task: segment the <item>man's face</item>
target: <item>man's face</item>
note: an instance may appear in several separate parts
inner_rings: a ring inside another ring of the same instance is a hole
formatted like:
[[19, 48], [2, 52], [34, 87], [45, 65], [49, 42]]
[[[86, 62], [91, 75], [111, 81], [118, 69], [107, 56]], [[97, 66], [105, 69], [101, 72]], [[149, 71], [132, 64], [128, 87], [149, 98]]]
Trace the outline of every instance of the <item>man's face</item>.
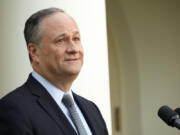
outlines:
[[80, 72], [83, 62], [83, 49], [81, 43], [80, 34], [77, 25], [72, 19], [72, 18], [65, 14], [60, 12], [57, 12], [43, 19], [41, 28], [42, 30], [42, 37], [38, 51], [37, 50], [38, 54], [36, 61], [38, 63], [41, 74], [55, 76], [59, 76], [63, 77], [67, 76], [76, 75]]

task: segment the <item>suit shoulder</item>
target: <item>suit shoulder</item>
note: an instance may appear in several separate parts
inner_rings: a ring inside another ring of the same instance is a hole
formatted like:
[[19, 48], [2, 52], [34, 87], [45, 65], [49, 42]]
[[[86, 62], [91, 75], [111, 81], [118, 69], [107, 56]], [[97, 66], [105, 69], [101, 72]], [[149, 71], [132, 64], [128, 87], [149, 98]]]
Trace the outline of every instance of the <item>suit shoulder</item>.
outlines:
[[28, 90], [28, 88], [24, 83], [23, 85], [13, 90], [7, 94], [3, 97], [2, 98], [0, 101], [10, 101], [15, 103], [18, 102], [23, 102], [20, 100], [22, 100], [30, 94]]

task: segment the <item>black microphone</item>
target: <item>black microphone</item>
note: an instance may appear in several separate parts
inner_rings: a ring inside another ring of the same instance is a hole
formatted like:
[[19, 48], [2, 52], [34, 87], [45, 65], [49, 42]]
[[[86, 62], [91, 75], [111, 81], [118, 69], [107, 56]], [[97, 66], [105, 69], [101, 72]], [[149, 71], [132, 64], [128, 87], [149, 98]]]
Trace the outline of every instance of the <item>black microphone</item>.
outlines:
[[167, 125], [178, 128], [179, 130], [180, 128], [180, 122], [179, 115], [177, 113], [167, 106], [163, 106], [159, 109], [158, 114], [158, 115]]
[[180, 116], [180, 108], [176, 108], [174, 111]]

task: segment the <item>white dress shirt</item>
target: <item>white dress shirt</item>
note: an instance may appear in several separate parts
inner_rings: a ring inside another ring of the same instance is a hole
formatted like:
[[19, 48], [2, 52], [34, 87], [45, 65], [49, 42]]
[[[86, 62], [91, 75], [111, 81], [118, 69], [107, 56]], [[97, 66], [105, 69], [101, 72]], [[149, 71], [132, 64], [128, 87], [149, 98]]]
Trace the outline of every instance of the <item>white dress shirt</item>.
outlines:
[[[42, 86], [43, 86], [52, 97], [61, 109], [71, 124], [77, 133], [77, 130], [74, 124], [71, 119], [70, 114], [68, 110], [62, 102], [62, 99], [65, 93], [60, 89], [58, 88], [48, 81], [43, 77], [36, 72], [34, 71], [33, 70], [32, 75]], [[76, 109], [85, 128], [88, 134], [88, 135], [92, 135], [92, 133], [82, 113], [80, 109], [74, 100], [73, 95], [71, 89], [66, 92], [68, 94], [72, 97], [72, 98], [75, 104]]]

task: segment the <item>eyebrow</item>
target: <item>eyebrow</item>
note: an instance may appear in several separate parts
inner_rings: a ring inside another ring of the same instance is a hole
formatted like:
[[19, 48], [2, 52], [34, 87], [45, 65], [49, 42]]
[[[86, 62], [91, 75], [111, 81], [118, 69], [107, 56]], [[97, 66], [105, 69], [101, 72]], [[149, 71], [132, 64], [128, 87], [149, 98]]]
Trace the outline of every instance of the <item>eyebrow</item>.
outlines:
[[75, 31], [75, 32], [72, 33], [75, 34], [79, 34], [80, 36], [80, 32], [79, 31]]
[[[57, 38], [65, 36], [67, 33], [65, 32], [63, 32], [59, 34], [55, 39], [57, 39]], [[78, 31], [74, 31], [73, 34], [77, 35], [78, 33], [80, 36], [80, 32]]]

